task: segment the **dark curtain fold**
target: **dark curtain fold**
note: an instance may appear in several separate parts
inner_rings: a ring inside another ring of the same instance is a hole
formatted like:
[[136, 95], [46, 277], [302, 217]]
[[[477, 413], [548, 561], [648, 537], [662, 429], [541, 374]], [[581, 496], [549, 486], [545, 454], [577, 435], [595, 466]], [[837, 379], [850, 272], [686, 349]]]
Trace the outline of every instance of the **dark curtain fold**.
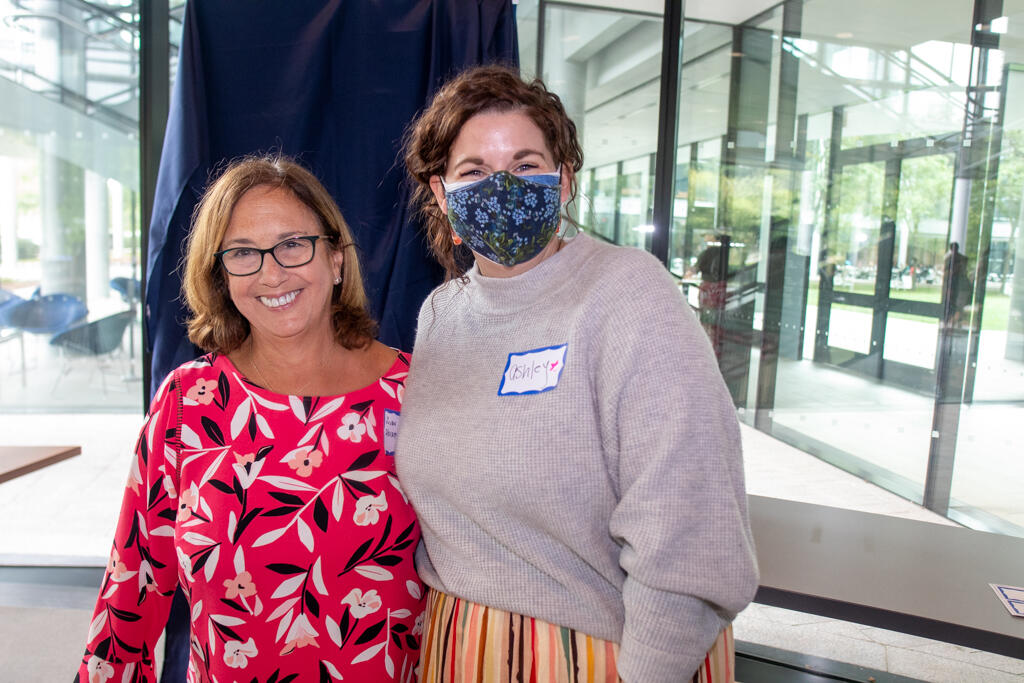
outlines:
[[467, 66], [489, 62], [519, 63], [512, 0], [305, 0], [285, 3], [260, 0], [243, 5], [225, 0], [204, 0], [187, 5], [178, 69], [161, 161], [150, 231], [146, 315], [152, 358], [153, 390], [170, 370], [198, 354], [183, 332], [186, 312], [180, 297], [180, 262], [192, 212], [211, 175], [228, 160], [253, 152], [279, 151], [297, 157], [319, 177], [341, 207], [359, 246], [367, 289], [385, 344], [411, 349], [416, 313], [423, 298], [440, 281], [441, 273], [429, 256], [422, 233], [410, 210], [399, 150], [405, 128], [445, 79]]

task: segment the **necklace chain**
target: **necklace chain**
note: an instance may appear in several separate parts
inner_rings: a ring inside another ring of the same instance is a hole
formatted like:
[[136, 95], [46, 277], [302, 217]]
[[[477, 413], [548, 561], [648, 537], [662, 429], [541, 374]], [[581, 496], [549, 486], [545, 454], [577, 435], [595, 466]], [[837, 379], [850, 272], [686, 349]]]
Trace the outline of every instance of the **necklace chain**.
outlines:
[[[249, 340], [249, 346], [250, 354], [249, 359], [261, 382], [263, 387], [273, 392], [273, 389], [265, 378], [256, 360], [252, 338], [250, 335]], [[295, 392], [288, 395], [302, 396], [306, 388], [311, 384], [313, 380], [308, 380]], [[320, 366], [320, 370], [324, 370], [325, 364], [321, 361]]]

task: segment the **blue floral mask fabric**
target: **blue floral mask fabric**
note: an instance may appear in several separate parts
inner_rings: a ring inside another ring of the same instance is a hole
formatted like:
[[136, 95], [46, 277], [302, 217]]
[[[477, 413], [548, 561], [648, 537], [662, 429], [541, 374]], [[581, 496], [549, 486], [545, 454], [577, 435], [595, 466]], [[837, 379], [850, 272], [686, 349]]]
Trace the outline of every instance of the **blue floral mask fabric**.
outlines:
[[467, 185], [460, 183], [445, 186], [449, 220], [456, 234], [476, 253], [503, 266], [513, 266], [527, 261], [539, 254], [554, 236], [559, 224], [561, 190], [559, 172], [529, 176], [517, 176], [506, 171], [500, 171]]

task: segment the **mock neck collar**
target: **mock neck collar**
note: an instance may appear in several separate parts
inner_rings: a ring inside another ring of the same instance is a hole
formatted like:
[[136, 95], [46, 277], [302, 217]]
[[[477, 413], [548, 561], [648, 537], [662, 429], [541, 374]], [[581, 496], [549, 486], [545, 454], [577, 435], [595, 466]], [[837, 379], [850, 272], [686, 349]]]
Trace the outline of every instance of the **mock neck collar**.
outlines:
[[583, 232], [566, 241], [561, 249], [525, 272], [511, 277], [488, 277], [481, 274], [476, 263], [466, 274], [469, 280], [465, 290], [470, 296], [470, 306], [479, 313], [499, 315], [516, 312], [544, 302], [574, 280], [577, 271], [585, 259], [593, 238]]

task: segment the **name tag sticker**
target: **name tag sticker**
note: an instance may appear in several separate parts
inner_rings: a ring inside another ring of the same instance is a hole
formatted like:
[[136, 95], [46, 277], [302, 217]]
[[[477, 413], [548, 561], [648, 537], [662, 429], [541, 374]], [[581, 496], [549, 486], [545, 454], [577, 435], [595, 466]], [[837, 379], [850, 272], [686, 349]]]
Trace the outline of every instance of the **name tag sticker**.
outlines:
[[1010, 614], [1017, 617], [1024, 617], [1024, 587], [1019, 587], [993, 584], [989, 584], [996, 593], [999, 599]]
[[395, 453], [395, 447], [397, 439], [400, 413], [389, 409], [385, 409], [384, 414], [384, 446], [385, 454], [393, 456]]
[[563, 344], [519, 353], [510, 353], [498, 391], [498, 396], [541, 393], [553, 389], [559, 382], [564, 366], [567, 344]]

